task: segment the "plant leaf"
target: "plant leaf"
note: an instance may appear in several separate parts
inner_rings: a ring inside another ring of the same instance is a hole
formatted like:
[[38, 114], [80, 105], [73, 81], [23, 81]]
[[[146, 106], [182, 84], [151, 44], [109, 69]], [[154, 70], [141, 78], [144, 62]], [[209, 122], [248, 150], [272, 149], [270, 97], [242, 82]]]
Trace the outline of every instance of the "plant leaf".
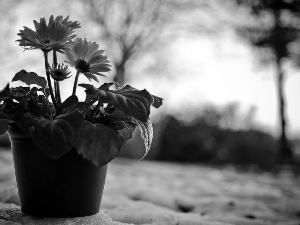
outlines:
[[152, 95], [152, 96], [154, 100], [152, 105], [156, 108], [158, 108], [162, 105], [163, 101], [163, 99], [154, 95]]
[[153, 98], [151, 94], [146, 90], [142, 90], [140, 91], [128, 85], [123, 88], [115, 91], [110, 91], [98, 90], [99, 102], [106, 103], [111, 103], [114, 107], [114, 108], [123, 112], [127, 115], [135, 118], [145, 123], [149, 117], [150, 113], [150, 107], [153, 102]]
[[12, 80], [13, 81], [21, 81], [27, 84], [28, 85], [35, 84], [43, 88], [45, 88], [47, 84], [46, 78], [38, 76], [36, 73], [32, 72], [28, 72], [24, 70], [22, 70], [16, 74]]
[[8, 83], [2, 91], [0, 91], [0, 101], [5, 99], [12, 98], [11, 90], [9, 86], [9, 85]]
[[20, 87], [10, 88], [8, 83], [2, 91], [0, 91], [0, 100], [9, 99], [15, 99], [19, 101], [23, 98], [26, 97], [28, 98], [32, 96], [33, 95], [35, 95], [38, 90], [39, 89], [34, 88], [24, 87]]
[[44, 109], [38, 104], [38, 102], [34, 100], [36, 99], [30, 99], [28, 102], [28, 108], [32, 114], [33, 114], [38, 117], [50, 118], [49, 117], [49, 115], [47, 115], [47, 109], [45, 113]]
[[134, 131], [137, 125], [134, 121], [134, 119], [130, 116], [125, 115], [122, 111], [116, 110], [111, 114], [107, 114], [100, 117], [96, 118], [95, 123], [99, 123], [110, 127], [117, 131], [120, 136], [126, 141], [129, 139], [131, 139]]
[[29, 112], [24, 113], [24, 110], [23, 113], [19, 113], [12, 115], [12, 119], [18, 127], [22, 132], [24, 136], [30, 136], [30, 135], [29, 131], [30, 127], [35, 126], [38, 122], [39, 119], [33, 115]]
[[101, 90], [108, 91], [110, 87], [114, 84], [118, 84], [115, 82], [108, 82], [110, 83], [105, 83], [101, 85], [98, 89]]
[[74, 113], [59, 115], [55, 120], [51, 120], [40, 118], [37, 124], [29, 128], [30, 130], [30, 135], [34, 144], [48, 157], [52, 159], [58, 159], [69, 151], [73, 148], [78, 137], [78, 134], [84, 119], [82, 115], [78, 112], [72, 112]]
[[133, 135], [133, 131], [134, 132], [137, 125], [134, 123], [122, 122], [118, 122], [116, 126], [122, 127], [120, 128], [122, 129], [118, 129], [118, 133], [125, 141], [125, 142], [130, 139], [131, 139]]
[[81, 83], [83, 84], [78, 84], [78, 86], [85, 88], [86, 96], [85, 102], [89, 102], [95, 98], [96, 96], [97, 98], [98, 91], [101, 90], [108, 91], [110, 87], [114, 84], [115, 84], [115, 82], [111, 82], [109, 83], [105, 83], [101, 85], [98, 89], [92, 85], [91, 84], [87, 84]]
[[26, 87], [18, 86], [20, 87], [15, 87], [11, 88], [11, 92], [13, 96], [18, 97], [25, 97], [26, 95], [28, 96], [33, 94], [36, 93], [37, 89], [35, 88], [30, 89], [30, 87]]
[[78, 84], [78, 86], [80, 86], [86, 89], [85, 91], [86, 93], [86, 97], [85, 102], [87, 103], [91, 101], [92, 100], [97, 97], [98, 90], [97, 89], [97, 88], [90, 84]]
[[104, 125], [97, 123], [98, 124], [93, 124], [88, 121], [84, 120], [82, 124], [82, 127], [80, 131], [78, 139], [75, 146], [79, 154], [85, 158], [93, 162], [95, 165], [100, 167], [107, 164], [109, 162], [118, 154], [122, 145], [124, 141], [113, 129]]
[[5, 133], [7, 129], [7, 125], [10, 121], [11, 123], [11, 120], [7, 114], [0, 112], [0, 135]]
[[76, 95], [72, 95], [68, 97], [64, 102], [59, 105], [57, 111], [56, 115], [63, 114], [61, 113], [65, 113], [69, 110], [68, 109], [72, 108], [73, 105], [77, 103], [78, 103], [78, 97]]
[[144, 141], [145, 147], [145, 153], [143, 157], [139, 160], [145, 159], [144, 158], [150, 150], [151, 144], [152, 144], [153, 134], [153, 128], [151, 123], [150, 118], [146, 121], [148, 122], [143, 122], [136, 120], [135, 121], [139, 128], [141, 132], [141, 136]]

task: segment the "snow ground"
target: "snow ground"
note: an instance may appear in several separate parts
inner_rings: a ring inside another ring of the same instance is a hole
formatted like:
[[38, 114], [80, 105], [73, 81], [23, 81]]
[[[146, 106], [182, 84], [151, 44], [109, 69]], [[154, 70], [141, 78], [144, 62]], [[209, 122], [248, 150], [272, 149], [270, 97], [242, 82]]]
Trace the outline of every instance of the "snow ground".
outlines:
[[[300, 225], [300, 177], [296, 177], [288, 171], [275, 175], [268, 173], [241, 172], [232, 167], [218, 168], [195, 165], [184, 165], [173, 163], [163, 163], [146, 161], [138, 162], [133, 160], [115, 159], [109, 166], [101, 208], [115, 221], [127, 224], [160, 225], [218, 225], [232, 224], [241, 225], [263, 224], [292, 225]], [[0, 151], [0, 202], [19, 204], [12, 160], [11, 151]]]

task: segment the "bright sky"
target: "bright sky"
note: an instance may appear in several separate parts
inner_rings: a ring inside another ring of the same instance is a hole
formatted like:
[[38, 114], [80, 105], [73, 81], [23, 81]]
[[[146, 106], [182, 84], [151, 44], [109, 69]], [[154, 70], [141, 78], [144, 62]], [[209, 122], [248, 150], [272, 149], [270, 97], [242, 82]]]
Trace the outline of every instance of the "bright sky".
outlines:
[[[236, 102], [240, 104], [240, 108], [241, 113], [246, 113], [252, 105], [257, 107], [255, 119], [260, 124], [268, 131], [274, 134], [278, 133], [279, 128], [277, 96], [275, 85], [274, 71], [270, 68], [264, 68], [258, 65], [254, 55], [252, 49], [235, 38], [227, 38], [225, 37], [220, 40], [211, 40], [211, 38], [204, 37], [196, 39], [180, 39], [173, 43], [173, 47], [171, 52], [167, 54], [172, 56], [171, 65], [177, 73], [173, 75], [173, 79], [169, 79], [162, 77], [161, 79], [151, 78], [145, 79], [142, 85], [148, 86], [150, 90], [158, 90], [165, 100], [165, 111], [179, 115], [183, 119], [189, 120], [201, 107], [207, 103], [223, 106], [229, 103]], [[285, 86], [285, 93], [287, 101], [288, 133], [293, 137], [300, 134], [300, 74], [297, 73], [292, 75], [288, 74]], [[191, 108], [191, 112], [188, 111], [187, 108]]]

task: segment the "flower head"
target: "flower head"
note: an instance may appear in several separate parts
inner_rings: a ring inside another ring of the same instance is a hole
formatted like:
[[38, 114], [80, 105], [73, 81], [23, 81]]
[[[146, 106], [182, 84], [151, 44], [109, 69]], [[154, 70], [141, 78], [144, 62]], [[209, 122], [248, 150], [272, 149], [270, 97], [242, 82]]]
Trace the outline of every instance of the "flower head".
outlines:
[[89, 80], [94, 79], [92, 80], [98, 81], [96, 75], [105, 76], [101, 72], [110, 72], [110, 65], [107, 56], [103, 55], [104, 50], [99, 50], [99, 45], [94, 42], [88, 42], [86, 39], [76, 38], [73, 43], [71, 48], [64, 51], [64, 53], [67, 59], [66, 62], [77, 69], [79, 72], [84, 74]]
[[24, 26], [24, 30], [19, 30], [21, 31], [17, 34], [22, 38], [18, 40], [20, 46], [22, 46], [26, 49], [40, 49], [46, 52], [53, 50], [60, 52], [67, 49], [71, 45], [73, 37], [77, 36], [73, 34], [75, 28], [81, 27], [77, 21], [73, 22], [72, 21], [68, 21], [69, 17], [65, 17], [64, 21], [62, 16], [59, 16], [54, 19], [54, 16], [52, 15], [49, 20], [48, 25], [47, 24], [45, 18], [41, 18], [40, 22], [34, 21], [35, 28], [36, 31]]
[[59, 63], [55, 69], [55, 67], [53, 64], [52, 67], [49, 68], [49, 72], [52, 78], [57, 81], [61, 81], [66, 79], [72, 76], [68, 76], [71, 72], [69, 70], [68, 66], [67, 66], [62, 63], [60, 65]]

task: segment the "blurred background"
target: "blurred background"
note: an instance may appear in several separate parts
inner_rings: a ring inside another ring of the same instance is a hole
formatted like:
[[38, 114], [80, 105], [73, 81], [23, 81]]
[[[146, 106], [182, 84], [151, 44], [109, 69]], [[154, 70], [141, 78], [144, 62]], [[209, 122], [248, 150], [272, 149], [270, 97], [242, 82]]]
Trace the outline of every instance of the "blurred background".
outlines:
[[[3, 16], [0, 22], [1, 36], [0, 64], [2, 69], [0, 75], [0, 90], [22, 69], [44, 75], [43, 59], [40, 51], [24, 51], [15, 41], [19, 30], [25, 26], [34, 29], [33, 21], [43, 17], [47, 19], [52, 15], [70, 16], [70, 20], [81, 22], [81, 28], [76, 30], [77, 35], [99, 43], [100, 47], [105, 50], [113, 66], [112, 72], [105, 78], [100, 78], [100, 82], [116, 81], [121, 84], [125, 83], [140, 89], [146, 88], [149, 92], [164, 99], [164, 104], [160, 109], [150, 112], [154, 128], [153, 144], [146, 160], [154, 160], [221, 165], [232, 164], [237, 166], [273, 169], [280, 165], [300, 166], [300, 27], [300, 2], [295, 0], [166, 0], [66, 0], [62, 1], [22, 0], [0, 0], [0, 11]], [[143, 156], [144, 152], [143, 144], [138, 131], [127, 144], [119, 156], [137, 159]], [[63, 99], [71, 94], [73, 81], [70, 77], [67, 84], [63, 84]], [[7, 135], [1, 135], [0, 140], [0, 148], [9, 149], [10, 145]], [[79, 94], [79, 98], [84, 99], [83, 88]], [[88, 82], [82, 75], [80, 82]], [[61, 55], [60, 62], [65, 59]]]

